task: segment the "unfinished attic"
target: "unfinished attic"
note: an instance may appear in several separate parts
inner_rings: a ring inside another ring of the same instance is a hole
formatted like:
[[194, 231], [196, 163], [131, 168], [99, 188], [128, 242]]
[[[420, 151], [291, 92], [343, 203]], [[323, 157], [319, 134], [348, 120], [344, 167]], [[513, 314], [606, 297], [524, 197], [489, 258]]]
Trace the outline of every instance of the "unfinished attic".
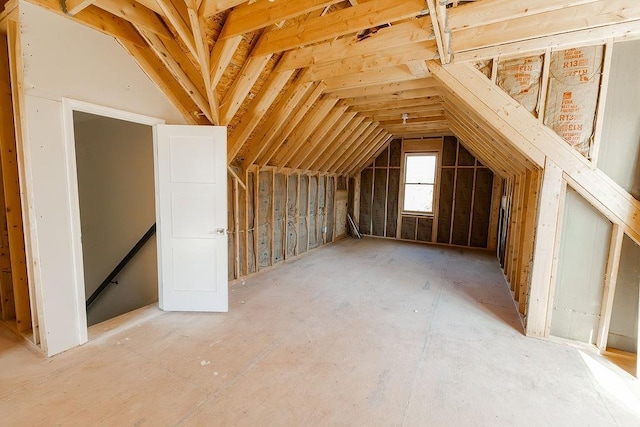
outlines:
[[[348, 0], [9, 0], [0, 15], [0, 169], [0, 425], [67, 423], [233, 425], [277, 424], [286, 425], [526, 425], [530, 419], [545, 425], [637, 425], [640, 419], [638, 368], [640, 257], [640, 65], [640, 3], [636, 0]], [[92, 398], [108, 403], [93, 411]]]

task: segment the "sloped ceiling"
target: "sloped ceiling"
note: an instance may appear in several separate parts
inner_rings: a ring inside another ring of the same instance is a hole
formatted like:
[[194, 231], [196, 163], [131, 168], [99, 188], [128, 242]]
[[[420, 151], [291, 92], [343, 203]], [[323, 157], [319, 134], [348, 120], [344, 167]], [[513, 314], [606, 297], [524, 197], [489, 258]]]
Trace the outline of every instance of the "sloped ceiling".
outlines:
[[429, 60], [446, 70], [449, 65], [544, 49], [634, 36], [640, 33], [640, 3], [636, 0], [481, 0], [475, 1], [391, 0], [27, 0], [116, 37], [191, 123], [229, 126], [228, 163], [245, 168], [253, 164], [349, 175], [361, 169], [391, 138], [431, 136], [456, 133], [474, 154], [501, 176], [509, 176], [540, 166], [540, 161], [515, 146], [508, 136], [485, 123], [483, 116], [447, 86], [447, 80], [433, 77]]

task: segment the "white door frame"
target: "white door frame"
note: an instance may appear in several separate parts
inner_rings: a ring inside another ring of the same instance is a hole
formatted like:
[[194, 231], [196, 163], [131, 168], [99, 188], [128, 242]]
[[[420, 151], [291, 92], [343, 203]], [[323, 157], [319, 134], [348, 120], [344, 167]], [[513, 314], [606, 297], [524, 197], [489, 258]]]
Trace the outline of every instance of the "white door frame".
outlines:
[[[62, 98], [64, 142], [68, 203], [70, 214], [71, 243], [73, 263], [73, 277], [75, 292], [75, 306], [78, 329], [78, 343], [82, 344], [88, 341], [87, 326], [86, 302], [81, 231], [80, 211], [78, 189], [73, 111], [78, 111], [115, 119], [151, 126], [158, 124], [165, 124], [165, 120], [72, 99]], [[154, 169], [156, 166], [156, 158], [154, 154]]]

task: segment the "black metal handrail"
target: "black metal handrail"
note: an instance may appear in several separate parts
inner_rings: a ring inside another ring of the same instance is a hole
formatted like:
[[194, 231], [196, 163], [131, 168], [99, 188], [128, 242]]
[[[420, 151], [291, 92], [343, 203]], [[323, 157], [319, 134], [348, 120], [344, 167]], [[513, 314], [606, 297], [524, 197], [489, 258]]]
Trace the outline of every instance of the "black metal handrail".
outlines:
[[89, 307], [110, 284], [114, 283], [113, 281], [137, 253], [156, 232], [156, 224], [154, 223], [150, 228], [114, 269], [101, 284], [91, 295], [86, 302], [86, 307], [88, 310]]

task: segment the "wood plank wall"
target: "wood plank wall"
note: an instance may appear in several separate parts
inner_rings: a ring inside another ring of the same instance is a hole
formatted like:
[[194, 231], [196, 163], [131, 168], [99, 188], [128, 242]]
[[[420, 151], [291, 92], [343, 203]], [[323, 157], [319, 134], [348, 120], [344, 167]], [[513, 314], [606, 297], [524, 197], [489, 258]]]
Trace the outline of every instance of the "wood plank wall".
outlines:
[[336, 193], [340, 190], [346, 190], [346, 178], [333, 175], [305, 173], [298, 171], [278, 171], [274, 168], [253, 166], [245, 175], [244, 181], [234, 172], [229, 174], [228, 199], [229, 281], [266, 269], [345, 236], [336, 234], [336, 227], [343, 230], [346, 218], [336, 218]]

